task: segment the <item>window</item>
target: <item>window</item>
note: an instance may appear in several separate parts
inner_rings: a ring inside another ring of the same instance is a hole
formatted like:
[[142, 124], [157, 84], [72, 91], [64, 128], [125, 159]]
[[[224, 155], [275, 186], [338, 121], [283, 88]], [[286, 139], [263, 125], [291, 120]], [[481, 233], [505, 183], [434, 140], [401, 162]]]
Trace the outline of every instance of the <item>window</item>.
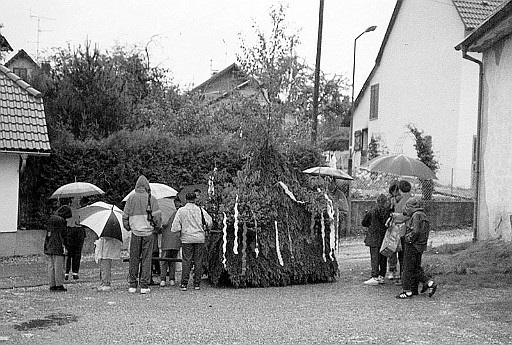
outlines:
[[27, 69], [25, 68], [14, 68], [13, 70], [14, 74], [15, 74], [26, 81], [27, 79]]
[[378, 119], [378, 115], [379, 95], [379, 84], [375, 84], [371, 86], [370, 105], [370, 120], [377, 119]]

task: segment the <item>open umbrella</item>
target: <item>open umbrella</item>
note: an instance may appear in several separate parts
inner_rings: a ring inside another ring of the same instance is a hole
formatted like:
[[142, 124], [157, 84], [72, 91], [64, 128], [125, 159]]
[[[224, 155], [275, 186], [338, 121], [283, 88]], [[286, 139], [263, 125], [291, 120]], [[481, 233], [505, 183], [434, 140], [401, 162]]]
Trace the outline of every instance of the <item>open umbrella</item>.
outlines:
[[82, 197], [94, 195], [105, 194], [105, 192], [101, 189], [95, 185], [90, 183], [84, 182], [74, 182], [62, 186], [57, 189], [50, 197], [50, 199], [69, 198], [78, 197]]
[[[167, 185], [160, 183], [149, 183], [151, 189], [151, 193], [156, 199], [160, 199], [168, 197], [175, 197], [178, 193], [175, 189]], [[133, 189], [129, 194], [124, 197], [122, 201], [127, 201], [128, 197], [132, 194], [136, 192]]]
[[420, 160], [401, 154], [399, 155], [386, 155], [377, 157], [368, 162], [365, 168], [370, 171], [381, 172], [401, 176], [405, 176], [416, 177], [425, 180], [437, 179], [435, 173], [422, 162]]
[[123, 213], [117, 206], [101, 202], [97, 202], [81, 209], [81, 214], [85, 215], [89, 214], [86, 218], [81, 221], [80, 224], [88, 227], [96, 233], [100, 237], [108, 237], [117, 239], [123, 242], [123, 232], [124, 228], [122, 224], [122, 217]]
[[332, 177], [336, 179], [352, 180], [354, 179], [350, 175], [343, 171], [342, 170], [329, 167], [319, 166], [320, 167], [315, 167], [304, 170], [303, 173], [310, 174], [308, 175], [313, 175], [325, 177]]

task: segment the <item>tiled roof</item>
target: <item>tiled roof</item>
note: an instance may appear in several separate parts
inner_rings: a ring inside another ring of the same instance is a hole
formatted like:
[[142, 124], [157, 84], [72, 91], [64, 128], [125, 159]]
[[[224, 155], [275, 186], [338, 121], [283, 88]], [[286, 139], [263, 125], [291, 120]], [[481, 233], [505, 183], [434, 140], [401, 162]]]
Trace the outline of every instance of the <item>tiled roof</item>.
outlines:
[[43, 102], [40, 92], [36, 90], [4, 66], [0, 64], [0, 151], [21, 151], [29, 153], [49, 153], [50, 148]]
[[461, 18], [465, 25], [467, 30], [473, 30], [485, 20], [496, 8], [498, 6], [503, 3], [504, 0], [452, 0]]

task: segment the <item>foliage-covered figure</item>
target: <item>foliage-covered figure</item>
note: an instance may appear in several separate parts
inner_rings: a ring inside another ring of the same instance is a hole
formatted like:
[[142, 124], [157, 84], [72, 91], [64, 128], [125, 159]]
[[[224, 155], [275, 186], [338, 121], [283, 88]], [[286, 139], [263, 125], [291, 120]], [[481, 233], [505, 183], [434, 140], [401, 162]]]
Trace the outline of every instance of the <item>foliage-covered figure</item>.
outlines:
[[289, 169], [284, 158], [270, 141], [265, 140], [253, 154], [244, 169], [240, 172], [232, 184], [226, 183], [220, 188], [216, 188], [214, 202], [217, 209], [217, 231], [213, 233], [209, 246], [209, 277], [214, 285], [231, 285], [237, 287], [252, 286], [256, 287], [275, 286], [332, 281], [336, 276], [338, 268], [334, 252], [335, 243], [332, 239], [334, 226], [333, 221], [325, 211], [328, 200], [323, 194], [305, 186], [308, 180]]

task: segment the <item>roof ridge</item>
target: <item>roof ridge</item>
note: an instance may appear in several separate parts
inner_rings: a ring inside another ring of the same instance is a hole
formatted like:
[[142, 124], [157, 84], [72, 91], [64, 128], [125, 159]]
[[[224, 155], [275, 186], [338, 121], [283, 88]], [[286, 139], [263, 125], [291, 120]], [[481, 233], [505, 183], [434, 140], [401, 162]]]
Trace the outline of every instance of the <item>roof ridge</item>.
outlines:
[[20, 87], [35, 97], [38, 98], [42, 97], [42, 94], [21, 78], [14, 73], [8, 68], [1, 64], [0, 65], [0, 72], [2, 72]]

